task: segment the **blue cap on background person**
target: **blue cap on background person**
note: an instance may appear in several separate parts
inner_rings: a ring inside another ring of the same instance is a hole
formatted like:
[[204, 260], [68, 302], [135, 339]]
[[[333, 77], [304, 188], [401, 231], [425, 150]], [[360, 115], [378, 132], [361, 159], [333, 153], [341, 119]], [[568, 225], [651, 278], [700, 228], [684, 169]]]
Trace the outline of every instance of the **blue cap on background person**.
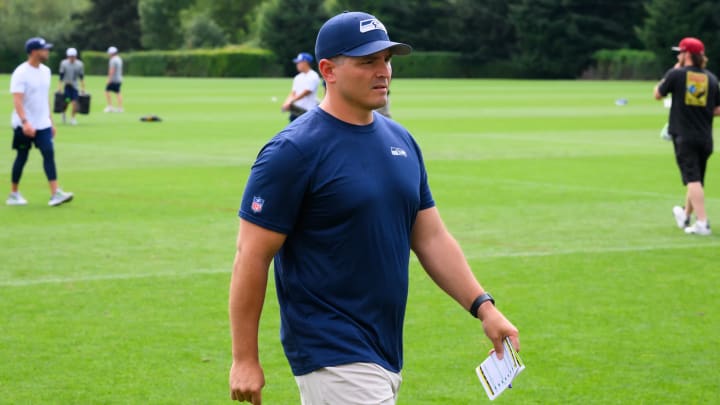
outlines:
[[52, 43], [47, 43], [46, 40], [40, 37], [34, 37], [27, 40], [25, 44], [25, 49], [28, 54], [34, 50], [45, 49], [49, 49], [53, 47]]
[[315, 53], [317, 60], [332, 58], [339, 55], [352, 56], [366, 56], [390, 48], [394, 55], [408, 55], [413, 49], [407, 44], [390, 41], [386, 28], [378, 19], [371, 15], [363, 12], [345, 12], [333, 17], [324, 23], [319, 32], [316, 40]]
[[293, 63], [298, 63], [303, 61], [306, 62], [311, 63], [315, 60], [311, 54], [304, 52], [298, 54], [296, 58], [292, 59]]

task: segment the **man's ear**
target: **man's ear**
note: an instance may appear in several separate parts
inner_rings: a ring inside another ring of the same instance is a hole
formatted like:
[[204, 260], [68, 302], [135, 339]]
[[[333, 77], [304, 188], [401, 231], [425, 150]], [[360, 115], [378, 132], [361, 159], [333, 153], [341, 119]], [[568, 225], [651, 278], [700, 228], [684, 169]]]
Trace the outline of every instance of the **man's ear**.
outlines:
[[319, 72], [323, 78], [327, 83], [334, 83], [336, 80], [335, 73], [335, 69], [337, 65], [332, 61], [328, 59], [321, 59], [318, 64], [318, 68]]

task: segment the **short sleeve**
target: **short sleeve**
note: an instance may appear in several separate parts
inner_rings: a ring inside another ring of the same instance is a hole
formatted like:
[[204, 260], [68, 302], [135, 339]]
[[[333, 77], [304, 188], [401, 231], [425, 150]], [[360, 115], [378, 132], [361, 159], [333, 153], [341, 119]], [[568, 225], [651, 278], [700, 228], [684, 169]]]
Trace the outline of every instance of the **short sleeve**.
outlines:
[[26, 91], [26, 86], [27, 84], [24, 76], [20, 70], [16, 70], [13, 74], [11, 78], [10, 87], [10, 93], [14, 94], [16, 93], [20, 93], [24, 94]]
[[317, 87], [318, 83], [316, 77], [310, 74], [297, 78], [299, 79], [295, 90], [296, 93], [301, 93], [307, 91], [313, 92]]
[[309, 181], [309, 168], [303, 156], [291, 141], [277, 136], [267, 144], [260, 152], [252, 168], [243, 196], [239, 213], [241, 218], [267, 229], [289, 235], [294, 226], [304, 198]]
[[320, 81], [319, 76], [315, 74], [316, 75], [312, 75], [309, 80], [309, 90], [313, 91], [319, 87]]
[[665, 97], [669, 93], [672, 86], [674, 79], [675, 73], [679, 70], [675, 69], [668, 70], [663, 78], [658, 85], [658, 90], [661, 96]]
[[65, 72], [65, 65], [64, 61], [62, 61], [59, 66], [58, 74], [63, 75]]
[[423, 210], [429, 208], [434, 207], [435, 203], [433, 198], [429, 184], [427, 171], [424, 163], [424, 159], [420, 148], [415, 141], [411, 138], [419, 160], [419, 164], [421, 173], [420, 180], [420, 191], [419, 189], [420, 201], [419, 210]]

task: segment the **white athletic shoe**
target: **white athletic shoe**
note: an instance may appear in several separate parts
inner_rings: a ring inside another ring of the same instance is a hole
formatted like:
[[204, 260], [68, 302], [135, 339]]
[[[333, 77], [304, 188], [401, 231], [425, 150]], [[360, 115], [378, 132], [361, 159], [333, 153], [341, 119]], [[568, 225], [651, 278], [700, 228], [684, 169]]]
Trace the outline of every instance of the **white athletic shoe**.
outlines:
[[686, 214], [684, 208], [679, 206], [674, 206], [672, 210], [674, 218], [675, 218], [678, 228], [683, 229], [690, 226], [690, 222], [689, 224], [690, 218]]
[[77, 120], [75, 118], [71, 118], [70, 123], [70, 125], [75, 126], [78, 124]]
[[11, 192], [8, 197], [6, 201], [6, 204], [10, 206], [23, 206], [28, 204], [28, 201], [18, 192]]
[[700, 221], [696, 221], [693, 225], [685, 228], [685, 234], [693, 234], [705, 236], [711, 235], [711, 231], [710, 227], [709, 222], [705, 221], [705, 223], [701, 223]]
[[73, 193], [69, 192], [65, 192], [58, 188], [55, 194], [51, 198], [48, 203], [49, 206], [58, 206], [64, 203], [70, 202], [74, 197]]
[[103, 111], [106, 113], [114, 112], [114, 110], [112, 106], [107, 106]]
[[116, 109], [115, 107], [114, 112], [119, 113], [123, 113], [124, 111], [124, 109], [119, 107], [117, 108]]

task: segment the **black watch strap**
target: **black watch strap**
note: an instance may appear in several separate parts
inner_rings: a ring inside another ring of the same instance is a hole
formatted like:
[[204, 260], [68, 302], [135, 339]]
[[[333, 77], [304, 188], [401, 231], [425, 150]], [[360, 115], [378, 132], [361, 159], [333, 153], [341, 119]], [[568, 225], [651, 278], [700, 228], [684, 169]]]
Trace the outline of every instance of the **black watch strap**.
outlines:
[[469, 310], [469, 311], [472, 316], [478, 318], [477, 313], [479, 308], [484, 302], [489, 301], [494, 305], [495, 305], [495, 301], [494, 299], [489, 293], [485, 292], [485, 293], [477, 297], [473, 302]]

